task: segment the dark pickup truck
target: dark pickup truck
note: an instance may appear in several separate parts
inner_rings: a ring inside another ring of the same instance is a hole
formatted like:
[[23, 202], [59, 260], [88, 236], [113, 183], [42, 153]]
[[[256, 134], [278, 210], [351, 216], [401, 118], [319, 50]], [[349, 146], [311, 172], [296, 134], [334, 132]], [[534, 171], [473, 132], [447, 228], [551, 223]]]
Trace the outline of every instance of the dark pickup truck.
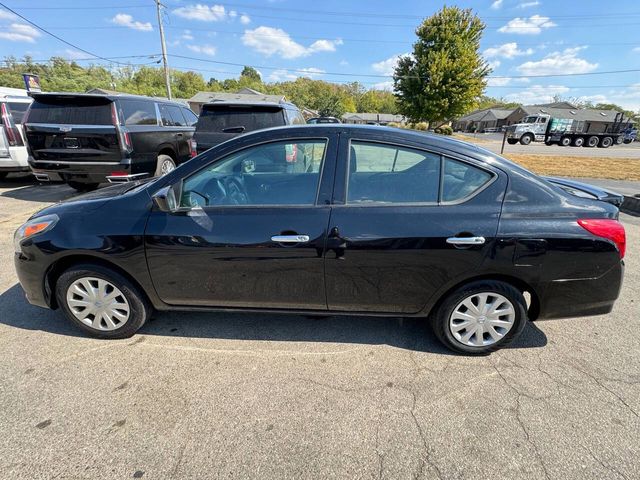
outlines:
[[42, 181], [63, 181], [79, 191], [88, 191], [97, 188], [101, 182], [118, 183], [167, 173], [196, 154], [192, 138], [198, 118], [186, 105], [154, 98], [124, 94], [115, 95], [50, 93], [31, 93], [34, 100], [26, 116], [24, 128], [30, 155], [29, 164], [36, 178]]
[[196, 127], [194, 138], [197, 145], [197, 152], [201, 153], [223, 142], [241, 134], [262, 129], [280, 126], [298, 124], [307, 124], [301, 112], [294, 104], [286, 102], [248, 102], [218, 101], [203, 105]]

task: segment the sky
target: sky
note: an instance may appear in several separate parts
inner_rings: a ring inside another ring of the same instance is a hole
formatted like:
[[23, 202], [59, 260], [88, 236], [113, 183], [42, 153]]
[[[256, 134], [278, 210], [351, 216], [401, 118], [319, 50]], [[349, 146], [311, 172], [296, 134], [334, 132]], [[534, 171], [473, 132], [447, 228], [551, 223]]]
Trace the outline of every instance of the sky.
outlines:
[[[369, 88], [391, 89], [391, 73], [398, 57], [411, 51], [418, 23], [442, 7], [443, 2], [423, 0], [322, 0], [242, 0], [230, 2], [212, 2], [184, 0], [162, 0], [170, 68], [198, 71], [207, 80], [237, 77], [244, 64], [254, 66], [266, 81], [283, 81], [302, 76], [336, 82], [359, 81]], [[640, 1], [621, 0], [612, 4], [598, 0], [565, 1], [538, 0], [480, 0], [447, 4], [472, 9], [486, 24], [480, 51], [493, 68], [486, 95], [527, 104], [548, 102], [555, 93], [565, 98], [617, 103], [628, 109], [640, 110]], [[30, 55], [38, 61], [55, 55], [77, 60], [80, 64], [155, 65], [161, 50], [154, 0], [95, 0], [88, 2], [65, 0], [1, 0], [6, 6], [78, 48], [74, 48], [37, 29], [0, 7], [0, 57]]]

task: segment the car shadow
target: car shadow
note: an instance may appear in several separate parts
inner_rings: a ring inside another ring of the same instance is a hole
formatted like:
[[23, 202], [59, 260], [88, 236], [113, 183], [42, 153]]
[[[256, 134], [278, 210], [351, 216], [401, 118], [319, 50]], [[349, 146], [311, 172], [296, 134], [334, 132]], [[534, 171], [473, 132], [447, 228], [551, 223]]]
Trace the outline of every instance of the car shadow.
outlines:
[[39, 184], [34, 179], [26, 177], [8, 177], [0, 182], [0, 188], [6, 189], [7, 188], [11, 189], [1, 193], [0, 197], [3, 197], [32, 202], [51, 203], [69, 198], [80, 194], [64, 183], [49, 183]]
[[[424, 320], [419, 318], [352, 316], [337, 316], [317, 317], [311, 316], [253, 313], [179, 312], [157, 312], [151, 321], [140, 330], [139, 334], [172, 337], [258, 341], [338, 343], [353, 344], [386, 345], [416, 351], [450, 355], [453, 354], [439, 343]], [[20, 286], [16, 284], [0, 295], [0, 323], [19, 329], [42, 331], [59, 335], [81, 337], [87, 336], [65, 318], [60, 311], [52, 311], [28, 305]], [[531, 321], [521, 336], [507, 348], [515, 349], [544, 347], [547, 343], [547, 336]]]

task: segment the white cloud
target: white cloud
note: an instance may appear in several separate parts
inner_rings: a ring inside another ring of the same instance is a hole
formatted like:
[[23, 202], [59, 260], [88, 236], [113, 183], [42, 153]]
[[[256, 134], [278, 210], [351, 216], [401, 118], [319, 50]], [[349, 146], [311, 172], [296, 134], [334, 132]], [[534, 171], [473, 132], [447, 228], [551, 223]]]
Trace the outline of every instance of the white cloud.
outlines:
[[318, 40], [308, 47], [298, 43], [293, 40], [288, 33], [281, 29], [263, 26], [250, 30], [246, 30], [242, 37], [242, 41], [244, 45], [252, 48], [260, 53], [270, 56], [276, 54], [285, 59], [292, 59], [307, 56], [317, 52], [335, 51], [337, 45], [341, 45], [343, 40]]
[[122, 13], [119, 13], [113, 17], [111, 21], [115, 24], [126, 27], [136, 30], [143, 31], [151, 31], [153, 30], [152, 26], [150, 22], [145, 22], [135, 21], [131, 15]]
[[36, 38], [40, 37], [41, 33], [36, 29], [27, 24], [13, 23], [6, 27], [2, 27], [2, 31], [0, 31], [0, 39], [3, 39], [11, 41], [22, 42], [35, 43]]
[[499, 9], [502, 7], [503, 3], [504, 0], [495, 0], [491, 5], [491, 7], [489, 8], [495, 9]]
[[640, 46], [634, 48], [633, 47], [632, 52], [640, 53]]
[[238, 13], [236, 11], [232, 10], [229, 13], [229, 17], [232, 18], [233, 18], [237, 17]]
[[240, 23], [244, 25], [246, 25], [250, 23], [251, 22], [251, 18], [248, 15], [244, 14], [240, 16]]
[[194, 38], [191, 31], [189, 30], [184, 30], [183, 35], [182, 33], [181, 39], [189, 41], [194, 40]]
[[73, 49], [65, 49], [62, 55], [66, 58], [70, 60], [74, 60], [82, 58], [87, 58], [88, 56], [87, 54]]
[[208, 22], [215, 22], [224, 20], [227, 16], [225, 7], [221, 5], [215, 5], [209, 6], [202, 4], [197, 4], [193, 5], [189, 5], [172, 10], [174, 14], [183, 18]]
[[511, 42], [499, 46], [487, 48], [483, 53], [484, 57], [488, 59], [490, 58], [499, 57], [506, 58], [510, 59], [519, 56], [530, 55], [534, 53], [534, 51], [531, 47], [525, 50], [519, 50], [516, 42]]
[[293, 81], [300, 77], [314, 78], [326, 72], [321, 69], [314, 67], [309, 67], [307, 68], [297, 69], [295, 72], [283, 69], [274, 70], [269, 76], [268, 80], [274, 82]]
[[345, 60], [341, 60], [339, 63], [340, 66], [348, 66], [349, 64], [349, 62]]
[[372, 89], [378, 90], [389, 91], [393, 91], [394, 83], [393, 81], [387, 81], [383, 82], [380, 82], [373, 85], [372, 84]]
[[187, 45], [187, 48], [192, 51], [197, 53], [201, 53], [206, 55], [213, 56], [216, 54], [216, 47], [215, 47], [211, 45], [204, 44], [206, 45]]
[[400, 57], [411, 55], [408, 53], [403, 53], [372, 64], [371, 66], [373, 70], [383, 75], [392, 76], [394, 72]]
[[512, 101], [527, 104], [533, 104], [550, 103], [553, 99], [554, 95], [560, 95], [565, 94], [570, 90], [568, 87], [559, 85], [541, 85], [537, 84], [521, 92], [513, 93], [506, 95], [505, 98], [508, 101]]
[[536, 0], [534, 1], [530, 1], [524, 2], [518, 5], [519, 6], [517, 7], [522, 9], [536, 6], [540, 5], [540, 2]]
[[497, 69], [501, 64], [500, 60], [495, 60], [487, 62], [487, 65], [493, 70]]
[[577, 56], [579, 51], [583, 50], [586, 47], [576, 47], [574, 48], [568, 48], [560, 52], [554, 52], [547, 55], [541, 60], [537, 61], [529, 61], [524, 63], [517, 67], [517, 70], [524, 75], [538, 75], [589, 73], [598, 67], [598, 63], [590, 63], [586, 60]]
[[534, 15], [527, 19], [518, 17], [511, 20], [504, 26], [498, 29], [499, 32], [529, 35], [535, 35], [541, 33], [542, 29], [545, 29], [553, 27], [557, 25], [551, 21], [549, 17]]
[[0, 20], [13, 20], [17, 18], [15, 15], [10, 12], [4, 10], [0, 10]]
[[511, 79], [509, 78], [488, 78], [487, 81], [487, 85], [491, 87], [499, 87], [508, 85], [511, 81]]

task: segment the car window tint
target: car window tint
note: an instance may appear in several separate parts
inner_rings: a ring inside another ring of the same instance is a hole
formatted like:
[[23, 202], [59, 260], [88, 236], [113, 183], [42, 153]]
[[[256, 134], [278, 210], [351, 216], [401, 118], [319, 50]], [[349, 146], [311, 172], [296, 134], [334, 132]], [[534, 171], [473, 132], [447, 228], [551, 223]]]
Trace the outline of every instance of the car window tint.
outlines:
[[226, 129], [240, 127], [244, 127], [244, 132], [284, 125], [285, 121], [282, 107], [276, 107], [221, 105], [213, 105], [211, 106], [205, 105], [199, 118], [197, 127], [198, 131], [209, 132], [222, 132]]
[[163, 104], [159, 104], [159, 108], [161, 119], [163, 126], [172, 126], [172, 120], [168, 110], [167, 106]]
[[472, 194], [481, 188], [491, 180], [492, 176], [491, 174], [477, 167], [458, 161], [448, 158], [444, 158], [444, 175], [443, 182], [442, 201], [454, 201], [462, 199]]
[[185, 120], [181, 112], [181, 108], [170, 104], [167, 108], [170, 116], [172, 120], [173, 126], [185, 126], [186, 124]]
[[238, 205], [314, 205], [326, 149], [326, 140], [294, 140], [269, 143], [251, 147], [214, 162], [209, 166], [186, 179], [183, 183], [180, 203], [182, 207], [196, 207]]
[[15, 124], [22, 124], [23, 117], [30, 104], [26, 102], [8, 102], [7, 104], [10, 113], [11, 113], [13, 120]]
[[435, 203], [438, 199], [440, 168], [440, 155], [408, 148], [385, 144], [358, 142], [351, 142], [349, 162], [348, 197], [348, 203]]
[[182, 111], [188, 126], [195, 126], [198, 120], [198, 116], [191, 111], [191, 110], [187, 108], [183, 108]]
[[120, 100], [125, 125], [157, 125], [157, 120], [155, 107], [155, 103], [151, 101], [131, 100]]
[[112, 124], [112, 109], [110, 100], [100, 97], [43, 96], [35, 100], [32, 104], [28, 118], [28, 123], [74, 124], [77, 125], [107, 125]]

